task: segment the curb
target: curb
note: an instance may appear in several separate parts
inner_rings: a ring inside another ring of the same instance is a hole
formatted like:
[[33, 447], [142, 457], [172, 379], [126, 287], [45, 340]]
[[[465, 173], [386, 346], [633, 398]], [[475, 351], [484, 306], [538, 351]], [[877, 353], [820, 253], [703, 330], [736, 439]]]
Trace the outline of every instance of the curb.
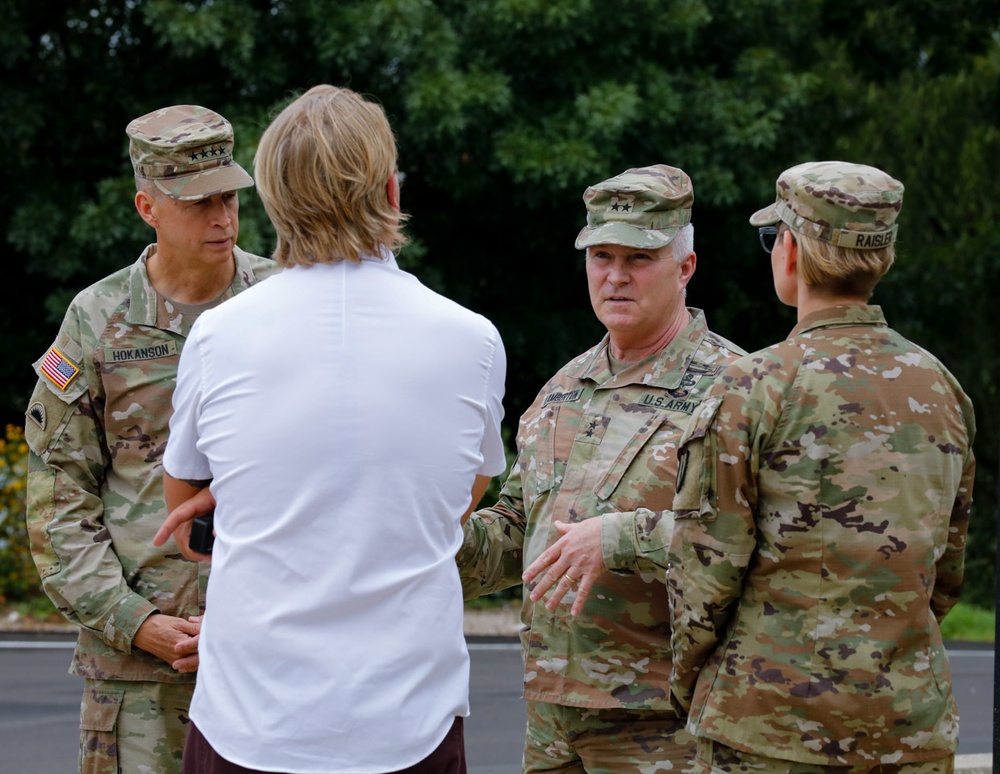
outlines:
[[992, 762], [993, 758], [993, 754], [956, 755], [955, 762], [955, 771], [965, 774], [991, 774], [993, 767]]

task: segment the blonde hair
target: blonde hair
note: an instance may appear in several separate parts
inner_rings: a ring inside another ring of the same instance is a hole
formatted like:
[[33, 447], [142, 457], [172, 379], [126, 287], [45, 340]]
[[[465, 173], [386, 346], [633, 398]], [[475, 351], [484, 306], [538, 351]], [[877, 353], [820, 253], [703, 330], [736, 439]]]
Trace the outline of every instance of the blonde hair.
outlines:
[[895, 256], [895, 246], [891, 245], [885, 248], [864, 250], [836, 246], [828, 242], [815, 239], [794, 231], [793, 235], [799, 245], [799, 269], [802, 277], [807, 285], [836, 293], [870, 298], [876, 285], [892, 266]]
[[385, 186], [396, 168], [396, 143], [383, 108], [350, 90], [322, 84], [311, 89], [284, 108], [262, 135], [254, 160], [256, 188], [278, 235], [273, 258], [283, 266], [336, 262], [342, 260], [360, 262], [365, 254], [379, 254], [382, 246], [396, 251], [408, 241], [400, 230], [407, 217], [390, 204]]

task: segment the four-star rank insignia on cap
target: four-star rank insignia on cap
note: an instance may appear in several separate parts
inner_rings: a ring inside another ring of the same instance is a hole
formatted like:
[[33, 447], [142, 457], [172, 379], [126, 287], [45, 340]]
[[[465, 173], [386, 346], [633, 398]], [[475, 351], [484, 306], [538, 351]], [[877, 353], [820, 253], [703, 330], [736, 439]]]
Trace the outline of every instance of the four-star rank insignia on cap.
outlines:
[[61, 390], [65, 390], [75, 377], [80, 373], [80, 369], [53, 346], [43, 359], [40, 365], [40, 372]]

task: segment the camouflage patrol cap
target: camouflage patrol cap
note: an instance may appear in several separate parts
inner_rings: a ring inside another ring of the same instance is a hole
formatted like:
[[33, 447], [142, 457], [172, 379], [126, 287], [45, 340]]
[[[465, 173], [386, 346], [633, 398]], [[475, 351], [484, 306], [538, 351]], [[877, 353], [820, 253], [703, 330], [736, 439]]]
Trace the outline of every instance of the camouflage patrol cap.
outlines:
[[765, 226], [783, 222], [796, 232], [840, 247], [856, 249], [879, 249], [893, 245], [898, 228], [895, 222], [902, 206], [904, 188], [902, 184], [881, 170], [870, 166], [838, 161], [804, 163], [787, 170], [780, 175], [776, 183], [777, 199], [773, 204], [758, 211], [749, 220], [753, 226]]
[[690, 223], [694, 197], [691, 181], [687, 174], [678, 168], [660, 164], [651, 166], [629, 169], [619, 175], [587, 188], [583, 196], [587, 211], [587, 226], [582, 229], [575, 242], [575, 248], [580, 249], [600, 244], [614, 244], [643, 249], [656, 249], [670, 244], [681, 228]]
[[160, 191], [177, 200], [196, 200], [254, 185], [251, 176], [232, 159], [234, 133], [229, 122], [216, 112], [194, 105], [176, 105], [151, 112], [130, 122], [126, 129], [130, 141], [129, 151], [136, 177], [152, 181]]

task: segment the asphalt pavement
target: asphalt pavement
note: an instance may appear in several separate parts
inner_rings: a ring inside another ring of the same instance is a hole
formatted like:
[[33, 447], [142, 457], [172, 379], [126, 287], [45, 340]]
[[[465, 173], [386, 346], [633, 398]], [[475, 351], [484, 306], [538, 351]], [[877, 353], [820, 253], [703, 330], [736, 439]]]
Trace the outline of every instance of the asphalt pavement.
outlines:
[[[0, 633], [0, 745], [3, 774], [57, 774], [76, 771], [77, 729], [82, 680], [67, 673], [73, 638]], [[470, 774], [516, 774], [519, 770], [525, 719], [524, 707], [520, 697], [522, 670], [516, 640], [509, 638], [469, 638], [472, 667], [471, 692], [472, 716], [466, 720], [466, 743]], [[991, 646], [949, 647], [953, 676], [953, 685], [962, 718], [959, 755], [993, 752], [993, 683], [994, 653]]]

